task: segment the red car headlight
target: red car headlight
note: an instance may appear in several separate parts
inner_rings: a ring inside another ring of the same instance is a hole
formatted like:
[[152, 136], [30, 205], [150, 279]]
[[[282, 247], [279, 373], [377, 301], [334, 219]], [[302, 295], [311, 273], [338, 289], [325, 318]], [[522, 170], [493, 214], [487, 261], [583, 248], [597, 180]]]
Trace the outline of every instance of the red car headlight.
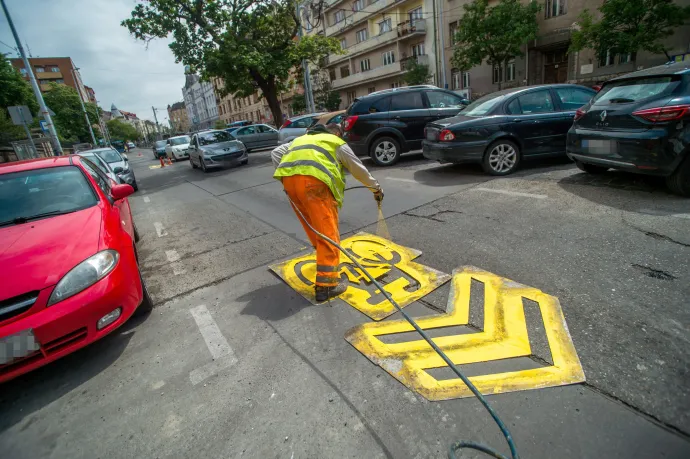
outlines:
[[119, 257], [118, 251], [109, 249], [100, 252], [90, 257], [79, 264], [71, 270], [58, 282], [51, 295], [48, 301], [47, 306], [53, 305], [82, 291], [95, 283], [112, 271], [117, 264]]

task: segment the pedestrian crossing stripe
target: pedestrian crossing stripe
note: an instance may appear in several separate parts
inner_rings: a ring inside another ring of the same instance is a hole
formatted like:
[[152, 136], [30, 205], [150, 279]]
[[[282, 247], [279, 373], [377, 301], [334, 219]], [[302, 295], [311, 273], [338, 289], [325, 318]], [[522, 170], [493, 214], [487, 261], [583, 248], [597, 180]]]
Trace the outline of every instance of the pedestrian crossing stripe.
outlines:
[[[421, 255], [420, 251], [405, 247], [375, 235], [361, 232], [340, 242], [343, 248], [369, 271], [399, 305], [404, 307], [419, 299], [450, 280], [450, 275], [411, 261]], [[370, 281], [362, 271], [354, 265], [346, 255], [341, 253], [338, 268], [340, 278], [348, 280], [348, 288], [339, 298], [374, 320], [380, 320], [394, 313], [396, 309]], [[316, 252], [268, 266], [291, 287], [315, 305]]]
[[[522, 298], [536, 302], [542, 318], [553, 365], [522, 370], [478, 375], [469, 378], [484, 395], [556, 386], [585, 382], [585, 376], [567, 327], [558, 299], [535, 288], [525, 286], [475, 267], [467, 266], [454, 271], [446, 314], [416, 318], [419, 326], [426, 331], [469, 324], [470, 310], [470, 287], [473, 279], [484, 283], [484, 326], [482, 331], [476, 333], [448, 335], [432, 338], [456, 365], [495, 361], [520, 357], [529, 357], [532, 353]], [[359, 325], [347, 332], [345, 339], [374, 363], [380, 366], [403, 384], [430, 400], [443, 400], [472, 396], [468, 388], [453, 372], [453, 379], [437, 379], [428, 372], [432, 369], [445, 368], [451, 370], [424, 339], [386, 344], [378, 338], [384, 335], [392, 335], [415, 331], [405, 319]]]

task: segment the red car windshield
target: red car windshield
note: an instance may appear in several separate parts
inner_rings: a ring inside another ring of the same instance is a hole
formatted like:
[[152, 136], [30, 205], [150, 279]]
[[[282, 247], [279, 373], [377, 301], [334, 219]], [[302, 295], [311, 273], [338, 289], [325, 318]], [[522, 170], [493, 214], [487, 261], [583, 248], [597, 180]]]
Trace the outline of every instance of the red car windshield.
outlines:
[[97, 201], [97, 197], [84, 175], [75, 165], [60, 167], [37, 169], [0, 175], [0, 226], [24, 223], [31, 220], [44, 217], [72, 212], [93, 206]]

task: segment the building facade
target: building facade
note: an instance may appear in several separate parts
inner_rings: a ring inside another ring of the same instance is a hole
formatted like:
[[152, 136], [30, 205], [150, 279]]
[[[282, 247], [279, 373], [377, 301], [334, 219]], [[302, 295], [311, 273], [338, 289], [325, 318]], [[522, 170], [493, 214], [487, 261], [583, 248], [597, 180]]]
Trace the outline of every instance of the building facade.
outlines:
[[190, 131], [190, 124], [188, 115], [186, 107], [184, 102], [177, 102], [167, 107], [168, 115], [171, 127], [174, 133], [186, 133]]
[[220, 100], [215, 91], [212, 83], [200, 80], [198, 75], [191, 73], [185, 73], [185, 84], [182, 90], [184, 102], [188, 118], [190, 120], [191, 130], [209, 129], [214, 127], [215, 121], [219, 119], [218, 104]]
[[[47, 92], [50, 88], [50, 83], [64, 84], [73, 88], [77, 91], [84, 102], [89, 102], [89, 94], [81, 79], [81, 75], [70, 57], [45, 57], [43, 58], [29, 58], [29, 63], [39, 86], [42, 92]], [[29, 81], [28, 71], [24, 66], [24, 61], [19, 58], [14, 58], [9, 60], [13, 66], [18, 69], [24, 78]]]
[[97, 104], [97, 101], [94, 89], [88, 86], [84, 86], [87, 95], [88, 101], [94, 104]]

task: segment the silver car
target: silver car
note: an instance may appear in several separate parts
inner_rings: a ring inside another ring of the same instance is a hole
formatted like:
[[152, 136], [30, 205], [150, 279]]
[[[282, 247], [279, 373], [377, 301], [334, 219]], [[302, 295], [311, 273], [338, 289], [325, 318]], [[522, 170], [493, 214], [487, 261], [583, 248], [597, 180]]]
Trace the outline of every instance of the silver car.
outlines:
[[95, 149], [83, 153], [88, 153], [92, 152], [105, 161], [108, 165], [119, 178], [121, 182], [131, 185], [137, 192], [138, 186], [134, 173], [129, 163], [126, 155], [120, 153], [116, 150], [112, 148], [102, 148], [100, 149]]
[[92, 150], [89, 151], [83, 151], [78, 153], [77, 155], [84, 158], [88, 159], [92, 163], [112, 180], [115, 184], [121, 184], [125, 182], [114, 172], [113, 168], [98, 155]]
[[221, 167], [225, 165], [243, 165], [248, 163], [248, 157], [247, 150], [244, 144], [229, 133], [222, 130], [209, 130], [196, 133], [192, 136], [189, 147], [190, 163], [193, 169], [199, 167], [206, 173], [210, 168]]
[[247, 151], [258, 148], [267, 147], [274, 147], [278, 145], [278, 139], [279, 133], [276, 129], [264, 124], [257, 124], [243, 127], [226, 129], [226, 131], [230, 133], [245, 145]]
[[325, 113], [323, 112], [322, 112], [298, 116], [287, 120], [280, 129], [278, 139], [280, 144], [287, 143], [304, 134], [305, 134], [307, 129], [317, 122], [318, 118]]

